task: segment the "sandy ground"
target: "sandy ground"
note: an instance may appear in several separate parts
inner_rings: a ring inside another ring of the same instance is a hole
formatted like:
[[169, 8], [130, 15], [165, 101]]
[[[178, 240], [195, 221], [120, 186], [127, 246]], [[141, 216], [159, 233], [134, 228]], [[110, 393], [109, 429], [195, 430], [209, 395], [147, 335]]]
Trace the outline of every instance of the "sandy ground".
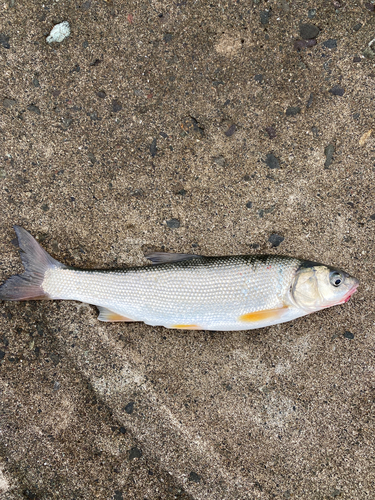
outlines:
[[[18, 224], [29, 230], [55, 258], [65, 263], [88, 268], [146, 264], [143, 253], [152, 250], [217, 255], [251, 253], [276, 253], [301, 257], [341, 267], [361, 280], [361, 286], [349, 303], [289, 323], [249, 332], [176, 331], [136, 324], [104, 324], [97, 321], [97, 308], [72, 302], [0, 303], [0, 499], [51, 499], [213, 499], [372, 499], [375, 491], [374, 444], [374, 315], [375, 145], [374, 116], [375, 54], [367, 45], [375, 36], [375, 6], [369, 1], [259, 1], [213, 2], [191, 1], [57, 1], [5, 0], [0, 6], [0, 188], [1, 192], [0, 281], [22, 270], [11, 225]], [[47, 44], [46, 39], [54, 25], [68, 20], [72, 33], [62, 43]]]

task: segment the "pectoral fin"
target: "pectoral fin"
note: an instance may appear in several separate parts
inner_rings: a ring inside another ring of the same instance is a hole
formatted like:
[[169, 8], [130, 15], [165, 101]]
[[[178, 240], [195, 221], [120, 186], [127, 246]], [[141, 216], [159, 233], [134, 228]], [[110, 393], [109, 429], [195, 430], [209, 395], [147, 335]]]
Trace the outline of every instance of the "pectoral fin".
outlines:
[[121, 315], [106, 308], [101, 306], [97, 306], [99, 310], [99, 313], [98, 320], [105, 322], [132, 322], [135, 321], [131, 319]]
[[272, 321], [281, 318], [285, 314], [288, 309], [288, 306], [284, 306], [276, 309], [270, 309], [258, 311], [253, 312], [244, 314], [239, 317], [239, 321], [251, 323], [269, 320]]

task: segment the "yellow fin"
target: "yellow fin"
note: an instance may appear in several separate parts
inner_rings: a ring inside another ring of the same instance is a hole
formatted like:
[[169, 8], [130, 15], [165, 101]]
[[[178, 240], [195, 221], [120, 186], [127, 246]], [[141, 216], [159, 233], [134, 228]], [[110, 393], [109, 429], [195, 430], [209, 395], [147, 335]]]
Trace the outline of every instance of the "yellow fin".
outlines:
[[182, 324], [178, 324], [176, 325], [172, 325], [171, 328], [178, 329], [195, 330], [202, 330], [202, 328], [197, 325], [193, 324], [188, 324], [186, 325]]
[[257, 322], [267, 320], [271, 320], [280, 318], [284, 314], [288, 308], [288, 306], [286, 306], [276, 309], [272, 309], [257, 311], [249, 313], [244, 314], [239, 317], [239, 321], [246, 322]]
[[135, 321], [131, 319], [121, 315], [106, 308], [105, 307], [97, 306], [99, 310], [100, 313], [98, 317], [98, 320], [106, 322], [130, 322]]

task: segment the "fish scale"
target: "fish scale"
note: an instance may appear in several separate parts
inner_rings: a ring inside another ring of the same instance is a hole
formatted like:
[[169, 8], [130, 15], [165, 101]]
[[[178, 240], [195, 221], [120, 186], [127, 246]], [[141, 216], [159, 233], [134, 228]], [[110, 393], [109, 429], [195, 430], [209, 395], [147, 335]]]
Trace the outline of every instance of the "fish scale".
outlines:
[[152, 253], [146, 257], [155, 265], [112, 270], [86, 270], [69, 267], [52, 258], [27, 231], [15, 225], [25, 273], [10, 277], [0, 288], [0, 300], [21, 300], [54, 299], [76, 300], [96, 305], [100, 312], [98, 319], [104, 321], [142, 321], [149, 325], [173, 328], [219, 330], [246, 330], [268, 326], [288, 321], [332, 305], [345, 303], [356, 290], [359, 281], [346, 273], [321, 264], [288, 257], [269, 255], [210, 257], [185, 254]]

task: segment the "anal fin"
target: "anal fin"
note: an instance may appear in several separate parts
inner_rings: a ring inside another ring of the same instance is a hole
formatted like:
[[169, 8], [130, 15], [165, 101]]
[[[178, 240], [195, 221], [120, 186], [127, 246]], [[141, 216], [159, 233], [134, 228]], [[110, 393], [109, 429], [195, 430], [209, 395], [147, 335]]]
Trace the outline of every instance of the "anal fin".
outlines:
[[287, 310], [289, 306], [284, 306], [284, 307], [273, 309], [262, 310], [244, 314], [239, 317], [239, 321], [243, 322], [247, 322], [249, 323], [270, 320], [270, 321], [278, 319], [282, 317]]
[[99, 310], [99, 313], [98, 320], [105, 322], [132, 322], [135, 321], [131, 319], [121, 315], [106, 308], [101, 306], [97, 306]]

